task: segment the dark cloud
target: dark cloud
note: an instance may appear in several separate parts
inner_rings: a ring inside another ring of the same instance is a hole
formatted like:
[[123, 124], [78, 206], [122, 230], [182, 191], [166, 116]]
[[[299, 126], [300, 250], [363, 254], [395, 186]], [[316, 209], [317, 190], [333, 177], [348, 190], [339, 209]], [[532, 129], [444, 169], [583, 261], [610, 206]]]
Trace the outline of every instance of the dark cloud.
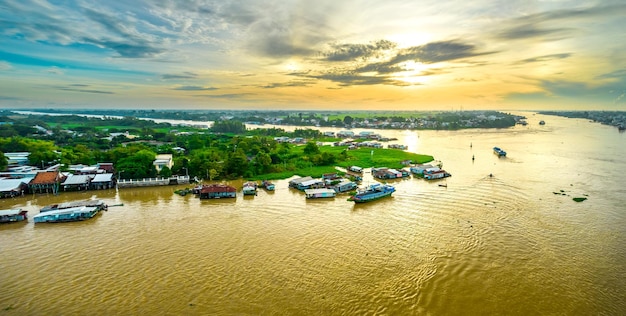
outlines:
[[191, 91], [205, 91], [218, 90], [218, 88], [213, 87], [195, 86], [177, 86], [179, 87], [172, 88], [172, 90]]
[[554, 54], [546, 55], [530, 58], [525, 59], [517, 62], [514, 64], [522, 64], [529, 63], [540, 62], [558, 59], [563, 59], [568, 58], [573, 54], [569, 53], [562, 53], [560, 54]]
[[[565, 38], [570, 38], [576, 35], [582, 22], [589, 21], [595, 22], [596, 19], [606, 20], [612, 17], [623, 17], [626, 12], [626, 4], [621, 3], [616, 5], [611, 5], [595, 6], [582, 9], [571, 9], [557, 10], [527, 15], [511, 20], [503, 24], [500, 31], [495, 33], [498, 39], [513, 40], [535, 38], [546, 40], [557, 40]], [[569, 24], [571, 27], [564, 27]]]
[[60, 87], [57, 89], [65, 91], [78, 92], [85, 93], [104, 94], [115, 94], [114, 92], [99, 90], [85, 89], [81, 89], [66, 87]]
[[476, 46], [456, 40], [452, 40], [450, 41], [446, 41], [434, 42], [419, 46], [408, 48], [401, 51], [393, 58], [388, 62], [391, 64], [396, 64], [407, 61], [412, 61], [421, 62], [426, 64], [449, 61], [495, 53], [496, 52], [482, 52], [478, 51]]
[[327, 73], [325, 74], [310, 76], [312, 78], [326, 80], [334, 82], [343, 87], [349, 86], [368, 85], [384, 85], [402, 86], [406, 86], [411, 85], [405, 82], [393, 79], [387, 76], [379, 76], [363, 75], [356, 73]]
[[375, 72], [381, 74], [386, 74], [395, 73], [399, 72], [406, 71], [406, 69], [394, 64], [391, 62], [384, 62], [380, 63], [372, 63], [356, 68], [355, 71], [360, 73]]
[[379, 56], [381, 52], [393, 49], [398, 45], [396, 43], [386, 40], [382, 40], [369, 44], [336, 44], [332, 45], [332, 51], [324, 54], [326, 61], [349, 61], [361, 58], [375, 57]]
[[235, 93], [231, 94], [215, 94], [197, 95], [194, 96], [198, 97], [212, 98], [219, 99], [235, 99], [244, 97], [249, 95], [253, 95], [250, 93]]
[[574, 29], [572, 28], [543, 28], [537, 25], [528, 24], [510, 28], [497, 34], [497, 37], [501, 39], [511, 40], [542, 37], [550, 40], [554, 40], [561, 39], [572, 36]]
[[267, 85], [261, 86], [261, 88], [268, 89], [278, 88], [283, 87], [305, 87], [310, 86], [316, 82], [313, 80], [294, 80], [292, 81], [281, 83], [272, 83]]
[[127, 58], [146, 58], [155, 56], [165, 51], [164, 49], [154, 46], [150, 43], [141, 39], [137, 38], [131, 41], [100, 40], [91, 38], [84, 38], [83, 42], [93, 44], [101, 47], [110, 49], [114, 51], [118, 54], [118, 57]]
[[183, 72], [185, 73], [177, 74], [164, 74], [160, 77], [165, 80], [178, 79], [193, 79], [197, 78], [197, 74], [190, 72]]
[[621, 79], [626, 81], [626, 69], [621, 69], [608, 73], [602, 74], [598, 76], [594, 77], [597, 79]]

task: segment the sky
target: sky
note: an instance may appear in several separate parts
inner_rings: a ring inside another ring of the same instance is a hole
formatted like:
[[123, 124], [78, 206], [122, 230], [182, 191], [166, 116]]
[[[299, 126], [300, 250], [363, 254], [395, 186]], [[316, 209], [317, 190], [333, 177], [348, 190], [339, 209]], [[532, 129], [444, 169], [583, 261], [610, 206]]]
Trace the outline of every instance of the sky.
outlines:
[[0, 5], [0, 108], [242, 109], [383, 110], [461, 110], [484, 109], [507, 110], [626, 110], [626, 2], [622, 0], [584, 1], [552, 0], [547, 1], [367, 0], [131, 0], [84, 1], [66, 0], [1, 0]]

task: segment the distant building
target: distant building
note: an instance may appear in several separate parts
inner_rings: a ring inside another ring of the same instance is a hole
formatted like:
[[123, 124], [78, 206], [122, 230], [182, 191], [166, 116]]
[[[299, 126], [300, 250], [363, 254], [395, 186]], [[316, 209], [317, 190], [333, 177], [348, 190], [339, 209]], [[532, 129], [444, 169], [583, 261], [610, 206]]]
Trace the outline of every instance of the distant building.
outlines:
[[168, 167], [170, 170], [173, 166], [173, 158], [172, 154], [159, 154], [154, 161], [153, 164], [158, 172], [160, 172], [163, 168], [164, 167]]

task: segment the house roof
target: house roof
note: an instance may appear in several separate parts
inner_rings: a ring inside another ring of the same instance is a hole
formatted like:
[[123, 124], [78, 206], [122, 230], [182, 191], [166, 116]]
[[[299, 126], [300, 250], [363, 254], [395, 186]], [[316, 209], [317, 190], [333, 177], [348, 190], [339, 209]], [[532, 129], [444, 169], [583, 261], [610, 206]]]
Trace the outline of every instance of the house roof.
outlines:
[[212, 185], [207, 185], [203, 186], [200, 192], [201, 193], [207, 193], [226, 192], [236, 192], [236, 188], [235, 188], [231, 186], [220, 184], [210, 184]]
[[0, 192], [3, 192], [12, 191], [19, 188], [20, 187], [22, 183], [28, 183], [30, 179], [4, 179], [0, 180]]
[[66, 185], [76, 185], [85, 184], [89, 182], [90, 178], [88, 175], [71, 175], [61, 184]]
[[112, 181], [113, 174], [108, 173], [106, 174], [98, 174], [92, 179], [92, 183], [101, 182], [108, 182]]
[[61, 180], [61, 177], [58, 171], [47, 171], [43, 172], [38, 172], [30, 184], [52, 184], [57, 182]]

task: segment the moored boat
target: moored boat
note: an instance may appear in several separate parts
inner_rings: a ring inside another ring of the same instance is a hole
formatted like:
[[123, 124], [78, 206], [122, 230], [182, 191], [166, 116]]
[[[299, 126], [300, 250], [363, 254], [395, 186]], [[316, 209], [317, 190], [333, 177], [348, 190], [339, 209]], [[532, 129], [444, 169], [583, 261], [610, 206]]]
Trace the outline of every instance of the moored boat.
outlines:
[[335, 197], [336, 193], [336, 191], [332, 189], [323, 188], [319, 188], [317, 189], [308, 189], [304, 190], [307, 199], [324, 198], [330, 198]]
[[262, 187], [269, 191], [273, 191], [275, 190], [275, 186], [272, 182], [265, 180], [263, 180], [261, 184]]
[[96, 207], [99, 211], [108, 209], [108, 205], [104, 201], [100, 200], [81, 200], [83, 201], [63, 202], [65, 203], [54, 204], [43, 207], [40, 211], [42, 213], [52, 211], [65, 209], [72, 208], [76, 208], [85, 206], [86, 207]]
[[0, 223], [6, 223], [23, 221], [27, 219], [27, 212], [26, 210], [18, 209], [8, 209], [6, 210], [0, 210]]
[[249, 181], [249, 182], [244, 183], [243, 186], [242, 190], [244, 195], [256, 195], [257, 191], [257, 184], [258, 183]]
[[356, 194], [348, 199], [349, 201], [353, 201], [356, 203], [362, 203], [371, 201], [379, 199], [385, 197], [389, 196], [395, 191], [395, 187], [390, 185], [377, 183], [378, 184], [373, 184], [367, 187], [366, 189], [358, 191]]
[[507, 155], [506, 151], [505, 151], [502, 149], [498, 147], [493, 147], [493, 149], [494, 153], [495, 153], [499, 156], [505, 156]]
[[63, 222], [82, 221], [93, 217], [101, 210], [97, 207], [93, 206], [83, 206], [79, 207], [75, 207], [62, 209], [52, 210], [35, 215], [33, 219], [35, 223], [54, 223]]

